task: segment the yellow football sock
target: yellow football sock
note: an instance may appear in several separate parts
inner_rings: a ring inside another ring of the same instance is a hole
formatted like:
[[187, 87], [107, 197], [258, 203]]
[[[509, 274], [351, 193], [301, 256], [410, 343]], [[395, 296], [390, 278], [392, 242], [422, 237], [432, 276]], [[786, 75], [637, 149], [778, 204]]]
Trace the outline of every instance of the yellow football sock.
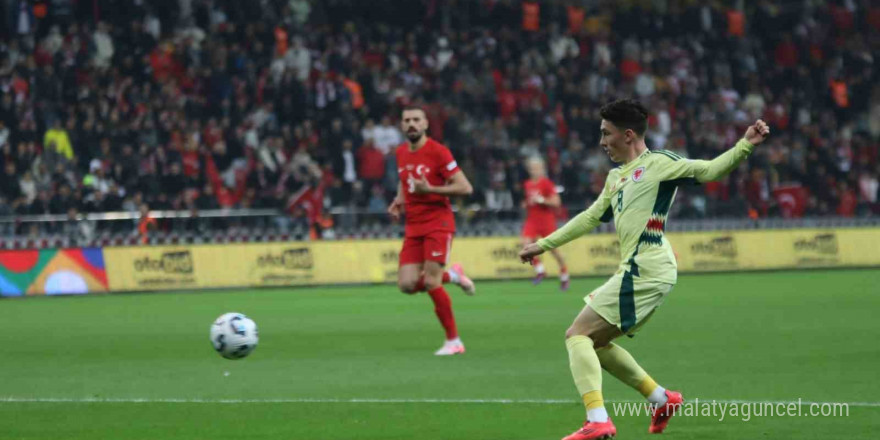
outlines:
[[593, 347], [593, 342], [589, 337], [581, 335], [577, 335], [566, 339], [566, 345], [568, 350], [570, 362], [570, 367], [575, 384], [579, 392], [583, 398], [588, 410], [598, 408], [603, 406], [601, 391], [601, 387], [602, 375], [600, 361]]
[[602, 368], [624, 383], [637, 390], [646, 398], [657, 388], [658, 384], [642, 369], [629, 352], [614, 343], [611, 343], [606, 346], [596, 350], [595, 351]]
[[595, 391], [591, 391], [585, 394], [583, 394], [582, 398], [587, 411], [603, 407], [604, 406], [604, 402], [601, 390], [597, 390]]

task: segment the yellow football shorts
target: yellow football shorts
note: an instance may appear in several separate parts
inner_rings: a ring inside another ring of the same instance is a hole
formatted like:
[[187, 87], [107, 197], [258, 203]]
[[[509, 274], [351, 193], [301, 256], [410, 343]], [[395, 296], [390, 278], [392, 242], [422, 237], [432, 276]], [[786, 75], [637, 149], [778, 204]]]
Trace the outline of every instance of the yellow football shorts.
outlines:
[[638, 277], [634, 277], [627, 271], [620, 271], [614, 275], [605, 283], [594, 290], [584, 298], [585, 302], [598, 314], [610, 323], [620, 328], [623, 333], [631, 336], [636, 333], [662, 303], [672, 289], [674, 285], [668, 283], [649, 280], [643, 280]]

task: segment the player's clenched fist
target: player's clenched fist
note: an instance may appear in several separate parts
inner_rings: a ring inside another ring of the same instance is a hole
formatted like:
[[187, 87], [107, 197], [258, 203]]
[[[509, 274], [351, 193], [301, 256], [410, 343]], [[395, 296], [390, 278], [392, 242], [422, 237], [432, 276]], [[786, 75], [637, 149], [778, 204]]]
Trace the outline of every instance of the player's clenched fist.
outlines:
[[770, 132], [769, 126], [762, 120], [758, 119], [752, 126], [748, 127], [744, 137], [747, 141], [753, 145], [757, 145], [761, 143], [769, 136]]
[[537, 243], [532, 243], [525, 245], [519, 254], [519, 259], [520, 257], [522, 263], [531, 262], [533, 258], [545, 252]]
[[413, 180], [413, 192], [417, 194], [429, 194], [432, 187], [425, 176], [419, 176], [421, 177]]

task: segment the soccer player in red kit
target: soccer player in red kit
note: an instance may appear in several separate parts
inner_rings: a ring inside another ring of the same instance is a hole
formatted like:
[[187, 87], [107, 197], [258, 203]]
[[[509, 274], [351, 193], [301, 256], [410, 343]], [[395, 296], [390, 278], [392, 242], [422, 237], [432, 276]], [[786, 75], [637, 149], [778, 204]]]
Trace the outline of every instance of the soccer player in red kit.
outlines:
[[458, 284], [467, 294], [472, 295], [475, 290], [474, 284], [465, 274], [460, 265], [456, 264], [449, 270], [443, 270], [447, 263], [455, 230], [455, 223], [449, 197], [470, 195], [473, 190], [471, 184], [458, 166], [451, 153], [445, 146], [427, 137], [428, 122], [424, 110], [414, 107], [403, 109], [401, 127], [407, 138], [407, 142], [397, 148], [396, 153], [400, 181], [397, 195], [388, 208], [388, 212], [393, 218], [398, 219], [402, 208], [406, 211], [404, 243], [399, 255], [398, 287], [403, 293], [412, 294], [426, 290], [435, 305], [435, 312], [446, 333], [446, 342], [434, 355], [451, 355], [465, 353], [465, 348], [458, 335], [450, 298], [443, 286], [444, 281]]
[[[561, 200], [552, 181], [546, 177], [546, 169], [544, 161], [537, 157], [527, 160], [527, 170], [531, 178], [524, 183], [524, 199], [523, 203], [527, 212], [521, 236], [523, 245], [533, 243], [539, 239], [551, 235], [556, 229], [556, 209], [561, 206]], [[551, 253], [558, 263], [560, 270], [560, 289], [564, 291], [570, 287], [570, 279], [564, 259], [557, 249], [552, 249]], [[535, 257], [532, 262], [537, 274], [532, 282], [537, 285], [545, 278], [546, 274], [543, 263]]]

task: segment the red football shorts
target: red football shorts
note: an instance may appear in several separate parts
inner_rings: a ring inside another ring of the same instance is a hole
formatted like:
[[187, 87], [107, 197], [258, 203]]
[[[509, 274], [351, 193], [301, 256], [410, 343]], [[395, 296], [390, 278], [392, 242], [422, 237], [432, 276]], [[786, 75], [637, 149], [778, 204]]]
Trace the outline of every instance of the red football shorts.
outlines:
[[451, 246], [454, 234], [451, 232], [433, 232], [426, 235], [405, 237], [402, 249], [399, 255], [399, 265], [414, 264], [418, 264], [427, 261], [433, 261], [445, 266], [451, 251]]
[[556, 225], [555, 222], [540, 222], [527, 220], [523, 225], [522, 236], [528, 238], [537, 238], [546, 237], [553, 233], [556, 229]]

